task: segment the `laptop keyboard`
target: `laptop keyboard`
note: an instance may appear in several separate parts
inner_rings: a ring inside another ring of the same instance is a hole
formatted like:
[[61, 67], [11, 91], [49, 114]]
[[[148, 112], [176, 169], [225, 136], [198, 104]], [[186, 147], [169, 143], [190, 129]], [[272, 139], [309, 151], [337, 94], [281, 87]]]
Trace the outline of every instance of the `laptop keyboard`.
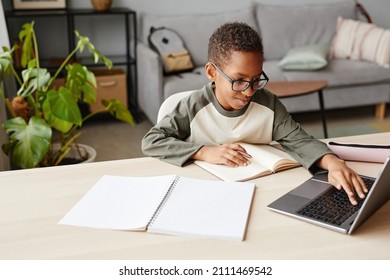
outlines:
[[[316, 219], [325, 222], [335, 225], [341, 225], [345, 221], [352, 215], [359, 210], [364, 200], [362, 199], [358, 200], [358, 205], [353, 205], [351, 204], [347, 195], [344, 190], [339, 191], [335, 187], [326, 192], [304, 206], [304, 207], [297, 211], [297, 213], [303, 216]], [[366, 177], [362, 177], [369, 191], [375, 180], [375, 179]]]

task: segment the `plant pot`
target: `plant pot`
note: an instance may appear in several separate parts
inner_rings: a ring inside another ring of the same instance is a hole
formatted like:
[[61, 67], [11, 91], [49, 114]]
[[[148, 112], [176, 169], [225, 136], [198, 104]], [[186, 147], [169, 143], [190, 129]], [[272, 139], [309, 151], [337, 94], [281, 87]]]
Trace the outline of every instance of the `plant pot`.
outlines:
[[103, 12], [109, 10], [111, 6], [112, 2], [112, 0], [91, 0], [92, 5], [96, 11], [101, 12]]
[[[97, 154], [95, 149], [92, 147], [88, 145], [78, 143], [76, 144], [72, 144], [72, 148], [70, 152], [66, 155], [64, 159], [61, 163], [61, 165], [66, 165], [70, 164], [83, 163], [94, 162]], [[53, 143], [53, 150], [57, 150], [61, 147], [59, 143], [55, 143], [54, 145]]]

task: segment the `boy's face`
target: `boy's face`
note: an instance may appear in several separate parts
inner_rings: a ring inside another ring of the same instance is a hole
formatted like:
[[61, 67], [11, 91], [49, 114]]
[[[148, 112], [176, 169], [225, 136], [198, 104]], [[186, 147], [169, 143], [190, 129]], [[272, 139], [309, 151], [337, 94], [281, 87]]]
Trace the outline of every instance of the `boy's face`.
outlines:
[[[215, 95], [221, 106], [226, 110], [230, 111], [239, 110], [249, 103], [251, 98], [256, 91], [250, 86], [244, 91], [241, 92], [233, 91], [231, 82], [226, 79], [210, 62], [206, 66], [206, 74], [210, 80], [215, 81]], [[262, 74], [263, 60], [263, 54], [256, 52], [242, 52], [236, 51], [232, 53], [230, 61], [220, 68], [230, 79], [235, 80], [253, 81], [259, 78]]]

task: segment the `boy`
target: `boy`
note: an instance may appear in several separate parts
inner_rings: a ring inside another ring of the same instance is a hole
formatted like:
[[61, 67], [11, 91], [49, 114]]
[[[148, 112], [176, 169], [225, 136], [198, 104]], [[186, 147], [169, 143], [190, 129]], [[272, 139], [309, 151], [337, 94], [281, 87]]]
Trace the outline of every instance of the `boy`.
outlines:
[[205, 67], [206, 76], [212, 81], [202, 88], [181, 101], [172, 113], [166, 116], [146, 134], [142, 142], [142, 148], [145, 155], [159, 158], [173, 164], [181, 166], [194, 160], [201, 160], [217, 164], [223, 164], [234, 167], [250, 164], [250, 156], [243, 147], [236, 143], [240, 141], [250, 143], [267, 144], [274, 140], [280, 143], [287, 152], [313, 173], [320, 168], [329, 170], [328, 178], [330, 183], [339, 189], [343, 188], [347, 193], [352, 204], [357, 204], [356, 194], [361, 198], [365, 197], [367, 189], [362, 179], [341, 160], [330, 151], [325, 144], [308, 135], [291, 117], [277, 97], [264, 89], [268, 79], [262, 69], [263, 63], [263, 48], [261, 39], [257, 32], [245, 23], [234, 22], [224, 24], [213, 33], [209, 40], [208, 57], [208, 62]]

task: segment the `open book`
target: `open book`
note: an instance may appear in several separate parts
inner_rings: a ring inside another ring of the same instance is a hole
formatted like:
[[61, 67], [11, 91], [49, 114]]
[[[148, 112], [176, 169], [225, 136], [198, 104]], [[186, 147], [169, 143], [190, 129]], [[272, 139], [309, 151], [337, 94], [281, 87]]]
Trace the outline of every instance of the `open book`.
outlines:
[[216, 176], [226, 181], [243, 181], [263, 176], [269, 175], [276, 172], [287, 169], [300, 166], [300, 164], [284, 151], [271, 145], [261, 145], [242, 143], [238, 143], [253, 157], [249, 159], [251, 162], [248, 166], [232, 167], [224, 165], [213, 164], [206, 162], [197, 160], [195, 163], [202, 168]]
[[109, 176], [105, 174], [89, 191], [64, 217], [58, 224], [121, 230], [146, 231], [156, 233], [195, 236], [236, 240], [244, 240], [250, 209], [255, 188], [255, 184], [194, 179], [175, 175], [144, 177]]

